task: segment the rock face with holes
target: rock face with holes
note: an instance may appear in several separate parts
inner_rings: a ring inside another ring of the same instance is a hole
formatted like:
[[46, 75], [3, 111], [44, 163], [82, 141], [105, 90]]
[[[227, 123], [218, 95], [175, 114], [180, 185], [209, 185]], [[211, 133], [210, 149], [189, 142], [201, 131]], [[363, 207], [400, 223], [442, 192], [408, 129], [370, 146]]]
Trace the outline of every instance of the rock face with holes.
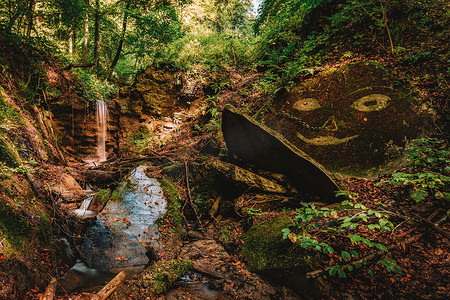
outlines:
[[325, 166], [329, 170], [344, 176], [376, 177], [399, 167], [405, 163], [405, 150], [412, 139], [418, 138], [429, 132], [433, 113], [424, 104], [417, 90], [402, 83], [401, 79], [392, 77], [381, 65], [368, 61], [362, 61], [347, 64], [339, 68], [321, 73], [294, 87], [287, 93], [277, 98], [271, 110], [266, 113], [263, 121], [271, 128], [279, 132], [297, 147]]
[[318, 163], [299, 150], [280, 135], [263, 125], [258, 123], [249, 116], [239, 112], [234, 107], [227, 105], [223, 111], [222, 116], [222, 128], [225, 141], [229, 150], [232, 155], [236, 155], [244, 161], [256, 165], [258, 168], [288, 175], [294, 187], [301, 193], [313, 200], [319, 200], [327, 202], [333, 202], [339, 200], [335, 196], [335, 192], [339, 190], [338, 183], [328, 171]]

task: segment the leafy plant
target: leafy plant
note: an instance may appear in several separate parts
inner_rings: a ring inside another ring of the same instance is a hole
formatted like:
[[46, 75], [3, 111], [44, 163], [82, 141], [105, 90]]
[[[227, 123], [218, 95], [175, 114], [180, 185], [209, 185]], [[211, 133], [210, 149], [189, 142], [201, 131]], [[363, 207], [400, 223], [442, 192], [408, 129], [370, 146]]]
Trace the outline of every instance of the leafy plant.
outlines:
[[434, 138], [425, 138], [414, 140], [415, 145], [409, 148], [410, 151], [408, 169], [412, 173], [400, 172], [395, 173], [387, 180], [377, 183], [377, 185], [388, 183], [394, 185], [404, 186], [409, 192], [410, 197], [417, 203], [431, 196], [437, 199], [450, 200], [450, 178], [448, 175], [450, 172], [450, 152], [447, 146], [441, 140]]
[[[359, 254], [356, 250], [355, 245], [362, 244], [369, 248], [375, 248], [379, 250], [387, 252], [388, 248], [384, 245], [374, 241], [368, 237], [364, 237], [358, 234], [354, 231], [365, 227], [371, 231], [392, 230], [394, 226], [389, 219], [389, 216], [383, 211], [369, 208], [362, 204], [355, 201], [357, 196], [347, 191], [346, 195], [351, 195], [353, 200], [346, 200], [341, 203], [341, 210], [337, 210], [326, 207], [318, 207], [312, 203], [301, 203], [302, 207], [296, 210], [296, 215], [294, 218], [295, 225], [282, 229], [283, 238], [287, 239], [303, 248], [315, 250], [324, 254], [336, 256], [345, 263], [349, 263], [354, 259], [359, 259]], [[341, 277], [346, 278], [345, 268], [350, 271], [361, 268], [360, 263], [353, 263], [343, 266], [338, 264], [329, 267], [329, 274], [334, 275], [338, 274]], [[329, 244], [329, 241], [337, 236], [342, 237], [346, 242], [345, 248], [341, 248], [339, 252]], [[383, 260], [383, 265], [393, 269], [394, 261], [387, 261]], [[329, 224], [326, 227], [322, 224]], [[338, 218], [338, 214], [343, 215]], [[375, 237], [377, 233], [372, 236]]]

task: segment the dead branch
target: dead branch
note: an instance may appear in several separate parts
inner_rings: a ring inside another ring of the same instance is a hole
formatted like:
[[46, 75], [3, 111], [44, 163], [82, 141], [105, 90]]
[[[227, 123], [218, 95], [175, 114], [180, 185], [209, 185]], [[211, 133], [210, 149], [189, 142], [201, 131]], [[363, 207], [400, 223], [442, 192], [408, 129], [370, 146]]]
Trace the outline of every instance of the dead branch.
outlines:
[[126, 277], [126, 273], [123, 271], [119, 273], [105, 286], [96, 294], [90, 299], [92, 300], [104, 300], [110, 296], [120, 284], [124, 281]]
[[73, 68], [86, 68], [93, 67], [94, 65], [93, 63], [79, 64], [72, 64], [72, 63], [70, 64], [62, 70], [69, 70]]
[[57, 279], [52, 277], [52, 278], [43, 295], [41, 299], [42, 300], [53, 300], [55, 295], [57, 284]]
[[419, 219], [422, 223], [426, 225], [430, 228], [438, 233], [442, 236], [447, 239], [447, 244], [450, 245], [450, 234], [447, 232], [443, 230], [438, 227], [432, 222], [416, 214], [414, 214], [415, 217]]

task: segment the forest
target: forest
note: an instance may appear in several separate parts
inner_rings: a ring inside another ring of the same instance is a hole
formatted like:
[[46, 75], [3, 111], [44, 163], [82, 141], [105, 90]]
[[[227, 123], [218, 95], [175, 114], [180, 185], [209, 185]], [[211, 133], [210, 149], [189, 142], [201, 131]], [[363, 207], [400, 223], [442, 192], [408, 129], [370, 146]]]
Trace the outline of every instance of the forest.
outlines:
[[448, 299], [450, 288], [450, 201], [449, 4], [441, 0], [4, 0], [0, 2], [0, 299], [162, 299]]

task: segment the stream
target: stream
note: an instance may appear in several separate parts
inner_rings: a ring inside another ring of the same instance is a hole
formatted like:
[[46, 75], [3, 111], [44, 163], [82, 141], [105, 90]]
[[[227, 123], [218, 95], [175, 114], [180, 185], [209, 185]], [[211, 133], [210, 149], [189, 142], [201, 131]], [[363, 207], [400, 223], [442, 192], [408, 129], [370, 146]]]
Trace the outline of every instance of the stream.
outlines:
[[[150, 263], [147, 254], [149, 246], [159, 252], [161, 248], [158, 241], [158, 227], [155, 221], [163, 216], [166, 210], [166, 202], [160, 184], [156, 179], [147, 177], [144, 172], [145, 168], [140, 166], [133, 171], [120, 189], [120, 195], [109, 201], [102, 211], [98, 213], [92, 225], [88, 228], [84, 237], [84, 241], [80, 248], [80, 258], [63, 279], [64, 286], [69, 289], [87, 289], [109, 280], [117, 273], [124, 270], [131, 275], [137, 273]], [[78, 210], [73, 210], [73, 214], [81, 218], [97, 214], [88, 209], [94, 195], [89, 195]]]

